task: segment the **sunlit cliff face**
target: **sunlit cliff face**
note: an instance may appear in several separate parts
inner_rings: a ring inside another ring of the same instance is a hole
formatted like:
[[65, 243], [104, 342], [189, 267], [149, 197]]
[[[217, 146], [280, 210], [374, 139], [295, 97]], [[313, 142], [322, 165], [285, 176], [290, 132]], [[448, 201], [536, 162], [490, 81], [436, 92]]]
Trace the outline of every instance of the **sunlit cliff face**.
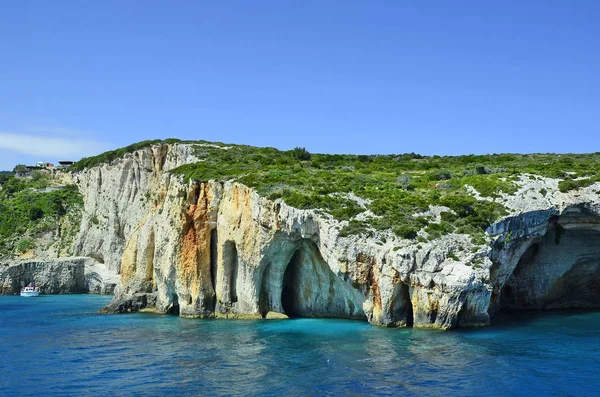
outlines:
[[[196, 161], [188, 145], [162, 145], [132, 153], [113, 163], [84, 171], [74, 176], [84, 196], [85, 207], [76, 249], [80, 255], [99, 258], [121, 274], [121, 281], [107, 310], [120, 312], [147, 309], [189, 317], [259, 318], [310, 317], [335, 317], [365, 319], [380, 326], [410, 326], [441, 329], [487, 325], [497, 309], [537, 309], [598, 306], [598, 262], [599, 210], [592, 205], [597, 196], [593, 191], [583, 199], [556, 192], [524, 204], [527, 198], [514, 199], [513, 215], [497, 222], [490, 228], [491, 244], [474, 243], [469, 235], [451, 233], [427, 240], [385, 239], [369, 234], [340, 236], [341, 225], [338, 221], [316, 210], [302, 210], [290, 206], [280, 199], [272, 200], [259, 194], [255, 189], [231, 180], [220, 182], [187, 181], [168, 172], [175, 166]], [[553, 188], [545, 180], [527, 178], [525, 182]], [[571, 204], [576, 199], [591, 205]], [[99, 225], [89, 221], [95, 217], [99, 219]]]

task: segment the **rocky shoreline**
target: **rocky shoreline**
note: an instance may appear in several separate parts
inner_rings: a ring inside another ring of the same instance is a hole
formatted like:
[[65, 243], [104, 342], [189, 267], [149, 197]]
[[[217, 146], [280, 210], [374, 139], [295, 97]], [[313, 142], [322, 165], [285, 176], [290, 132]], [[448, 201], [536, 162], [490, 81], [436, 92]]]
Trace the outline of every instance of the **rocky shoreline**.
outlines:
[[[339, 236], [340, 224], [328, 216], [313, 210], [300, 210], [258, 195], [253, 189], [235, 182], [185, 182], [167, 171], [174, 167], [194, 160], [189, 145], [165, 145], [149, 148], [113, 163], [79, 173], [75, 177], [84, 194], [87, 214], [108, 213], [108, 224], [100, 230], [104, 242], [117, 240], [119, 233], [111, 234], [111, 230], [119, 230], [122, 245], [108, 253], [120, 262], [121, 281], [115, 292], [115, 299], [104, 310], [110, 312], [127, 312], [147, 308], [163, 312], [174, 312], [185, 317], [261, 318], [287, 316], [361, 318], [380, 326], [410, 326], [441, 329], [487, 325], [494, 312], [505, 307], [539, 307], [600, 307], [598, 299], [593, 295], [576, 302], [559, 288], [552, 291], [542, 286], [564, 284], [564, 288], [576, 289], [582, 280], [591, 279], [588, 291], [595, 285], [596, 265], [579, 266], [586, 257], [600, 257], [592, 248], [579, 255], [563, 255], [563, 270], [582, 268], [563, 279], [564, 272], [545, 272], [543, 277], [530, 277], [528, 288], [515, 277], [517, 267], [535, 269], [536, 259], [545, 260], [545, 254], [526, 261], [522, 256], [535, 245], [553, 250], [549, 242], [559, 229], [562, 234], [561, 252], [576, 244], [589, 247], [589, 238], [594, 239], [600, 214], [596, 184], [569, 194], [559, 192], [557, 181], [549, 178], [521, 177], [519, 192], [501, 198], [513, 213], [488, 228], [489, 243], [478, 247], [467, 235], [449, 234], [435, 240], [421, 243], [378, 236]], [[130, 182], [120, 185], [119, 194], [128, 201], [115, 203], [101, 199], [96, 192], [113, 189], [112, 180]], [[527, 302], [513, 302], [501, 293], [507, 285], [512, 289], [533, 288]], [[119, 227], [110, 224], [112, 218], [121, 220]], [[88, 245], [93, 236], [83, 238]], [[544, 262], [545, 269], [553, 264]]]
[[[408, 240], [386, 232], [342, 236], [339, 231], [345, 224], [318, 210], [302, 210], [289, 206], [281, 199], [272, 200], [233, 180], [225, 182], [191, 182], [169, 172], [180, 165], [196, 162], [192, 144], [159, 144], [130, 153], [108, 164], [101, 164], [70, 175], [83, 197], [81, 226], [72, 248], [83, 271], [70, 269], [69, 259], [64, 260], [64, 270], [75, 275], [76, 282], [60, 287], [48, 282], [47, 291], [88, 291], [104, 293], [112, 290], [102, 277], [96, 281], [94, 265], [119, 278], [112, 301], [103, 312], [127, 312], [150, 310], [193, 318], [219, 317], [228, 318], [332, 317], [365, 319], [378, 326], [444, 329], [486, 325], [499, 309], [600, 308], [600, 249], [595, 248], [600, 238], [600, 183], [566, 193], [559, 191], [557, 179], [526, 175], [518, 177], [518, 191], [493, 198], [481, 197], [472, 189], [478, 200], [497, 200], [511, 212], [488, 228], [485, 243], [476, 243], [469, 235], [452, 233], [433, 239]], [[440, 213], [449, 209], [431, 207], [429, 216], [434, 224]], [[39, 269], [32, 261], [13, 268]], [[14, 291], [14, 283], [4, 281], [3, 291]], [[45, 269], [58, 269], [48, 260]]]
[[49, 260], [23, 260], [0, 267], [0, 295], [17, 295], [23, 286], [33, 282], [39, 287], [42, 294], [56, 294], [87, 293], [113, 295], [119, 277], [107, 271], [106, 267], [101, 264], [96, 263], [94, 259], [85, 257], [68, 257]]

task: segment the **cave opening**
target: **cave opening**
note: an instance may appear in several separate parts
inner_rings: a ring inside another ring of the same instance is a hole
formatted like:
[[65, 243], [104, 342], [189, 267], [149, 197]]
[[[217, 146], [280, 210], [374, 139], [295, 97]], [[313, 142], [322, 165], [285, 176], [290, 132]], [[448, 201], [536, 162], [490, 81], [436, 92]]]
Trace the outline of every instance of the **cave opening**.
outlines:
[[298, 282], [300, 277], [301, 255], [301, 251], [297, 250], [291, 259], [285, 270], [283, 279], [281, 300], [283, 312], [290, 318], [301, 317], [301, 314], [298, 308], [298, 301], [301, 295], [298, 290], [300, 283]]
[[349, 318], [366, 320], [366, 315], [363, 308], [365, 297], [363, 293], [355, 288], [349, 281], [344, 279], [333, 271], [323, 257], [318, 246], [314, 241], [307, 239], [287, 241], [283, 244], [278, 244], [273, 247], [273, 252], [267, 252], [268, 259], [263, 262], [258, 275], [260, 277], [259, 310], [262, 317], [268, 317], [270, 312], [284, 314], [288, 317]]
[[217, 228], [211, 230], [210, 239], [210, 273], [211, 285], [214, 291], [216, 291], [217, 285], [216, 287], [217, 266], [218, 261], [217, 260], [217, 255], [218, 239]]
[[500, 295], [499, 309], [511, 311], [522, 310], [544, 310], [577, 308], [582, 309], [600, 309], [600, 243], [600, 220], [596, 217], [570, 216], [565, 219], [559, 218], [551, 220], [548, 231], [544, 236], [533, 242], [520, 258], [512, 274], [505, 284]]
[[414, 324], [414, 317], [412, 303], [410, 296], [410, 292], [408, 286], [403, 287], [404, 303], [405, 301], [404, 313], [406, 320], [405, 319], [406, 323], [405, 326], [409, 328], [412, 328]]
[[231, 241], [226, 241], [223, 248], [223, 268], [227, 291], [229, 294], [229, 302], [233, 303], [237, 302], [237, 286], [236, 286], [238, 277], [239, 259], [235, 242]]
[[346, 318], [365, 319], [366, 315], [362, 309], [362, 303], [364, 299], [360, 293], [349, 284], [333, 273], [326, 261], [322, 257], [318, 247], [314, 242], [305, 239], [296, 249], [287, 263], [281, 268], [282, 272], [279, 287], [281, 311], [291, 318], [299, 317]]
[[412, 327], [414, 323], [412, 302], [410, 296], [410, 290], [409, 286], [401, 282], [397, 282], [394, 287], [391, 310], [391, 316], [390, 320], [387, 324], [387, 326], [392, 327], [404, 326], [405, 327]]
[[172, 302], [167, 311], [167, 314], [179, 315], [180, 311], [178, 296], [177, 294], [173, 294], [172, 298]]

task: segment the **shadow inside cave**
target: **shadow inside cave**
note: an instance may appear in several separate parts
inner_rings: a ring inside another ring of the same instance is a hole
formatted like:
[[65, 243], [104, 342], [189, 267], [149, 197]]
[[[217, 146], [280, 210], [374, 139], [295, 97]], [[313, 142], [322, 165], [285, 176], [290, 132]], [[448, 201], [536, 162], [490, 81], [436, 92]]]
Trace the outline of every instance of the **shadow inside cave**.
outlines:
[[600, 308], [600, 219], [575, 213], [566, 217], [560, 217], [552, 219], [547, 233], [531, 245], [521, 257], [512, 275], [507, 281], [502, 290], [498, 308], [501, 311], [570, 309], [581, 309]]

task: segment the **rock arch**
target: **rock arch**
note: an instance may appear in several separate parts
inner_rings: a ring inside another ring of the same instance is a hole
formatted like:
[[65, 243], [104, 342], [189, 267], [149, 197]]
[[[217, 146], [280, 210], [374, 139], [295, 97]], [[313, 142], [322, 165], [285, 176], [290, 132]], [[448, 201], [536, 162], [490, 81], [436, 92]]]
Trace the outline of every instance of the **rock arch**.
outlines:
[[265, 265], [261, 284], [260, 310], [263, 317], [270, 311], [279, 312], [291, 317], [335, 317], [367, 319], [361, 305], [365, 299], [363, 295], [340, 277], [336, 276], [322, 257], [317, 246], [312, 240], [303, 239], [291, 244], [282, 244], [285, 249], [285, 256], [281, 254]]
[[581, 308], [600, 308], [600, 216], [584, 207], [571, 207], [558, 216], [549, 217], [546, 232], [528, 242], [523, 253], [518, 259], [512, 272], [502, 287], [497, 305], [499, 309], [512, 310], [535, 310]]

